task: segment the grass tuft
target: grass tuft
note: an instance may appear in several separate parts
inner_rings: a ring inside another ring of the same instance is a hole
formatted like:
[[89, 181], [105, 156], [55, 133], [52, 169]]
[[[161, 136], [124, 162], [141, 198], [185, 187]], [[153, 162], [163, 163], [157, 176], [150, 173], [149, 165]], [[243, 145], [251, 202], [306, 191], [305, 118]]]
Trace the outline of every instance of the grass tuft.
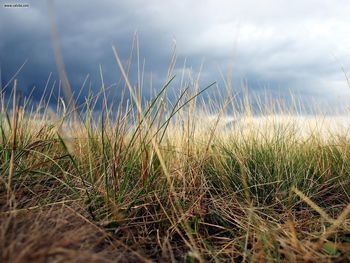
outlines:
[[[176, 84], [171, 69], [163, 86], [146, 102], [141, 101], [142, 93], [143, 73], [138, 71], [138, 82], [134, 86], [128, 78], [130, 66], [125, 70], [117, 51], [112, 48], [125, 83], [120, 102], [110, 102], [100, 65], [102, 87], [97, 96], [90, 94], [85, 98], [85, 104], [75, 106], [80, 112], [80, 118], [58, 97], [56, 113], [43, 98], [36, 109], [29, 108], [28, 99], [22, 107], [16, 100], [16, 81], [12, 92], [13, 106], [9, 105], [1, 93], [0, 136], [0, 253], [2, 261], [49, 260], [83, 260], [87, 258], [97, 262], [123, 261], [218, 262], [251, 262], [350, 261], [350, 141], [346, 122], [340, 117], [328, 117], [320, 113], [310, 116], [298, 114], [298, 109], [284, 108], [282, 102], [275, 100], [256, 106], [260, 99], [252, 102], [249, 95], [243, 98], [229, 92], [220, 103], [209, 97], [204, 99], [206, 93], [216, 87], [215, 82], [201, 89], [197, 81], [182, 81], [178, 97], [170, 101], [168, 92]], [[97, 116], [96, 105], [101, 96], [103, 103], [102, 116]], [[170, 64], [174, 67], [175, 55]], [[132, 96], [128, 101], [126, 93]]]

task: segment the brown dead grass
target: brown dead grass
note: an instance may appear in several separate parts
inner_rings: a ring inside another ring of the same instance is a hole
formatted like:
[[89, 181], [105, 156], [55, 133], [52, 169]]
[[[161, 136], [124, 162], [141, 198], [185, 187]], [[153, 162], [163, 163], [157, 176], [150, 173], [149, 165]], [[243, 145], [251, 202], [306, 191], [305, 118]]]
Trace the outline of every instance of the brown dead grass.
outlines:
[[19, 212], [3, 213], [0, 218], [0, 262], [106, 262], [141, 262], [147, 260], [139, 256], [139, 258], [125, 247], [117, 243], [110, 239], [108, 233], [100, 229], [86, 220], [70, 208], [64, 206], [58, 207], [56, 206], [49, 209], [38, 211]]

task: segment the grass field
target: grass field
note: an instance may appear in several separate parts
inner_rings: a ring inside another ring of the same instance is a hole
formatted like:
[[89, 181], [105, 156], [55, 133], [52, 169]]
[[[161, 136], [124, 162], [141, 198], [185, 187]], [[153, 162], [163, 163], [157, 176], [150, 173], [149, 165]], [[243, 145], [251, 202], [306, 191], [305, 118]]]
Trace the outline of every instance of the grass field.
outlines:
[[[207, 90], [216, 85], [201, 88], [196, 84], [181, 87], [176, 101], [167, 100], [167, 90], [172, 78], [146, 103], [140, 104], [141, 92], [139, 87], [134, 87], [126, 80], [126, 89], [131, 100], [124, 99], [118, 104], [105, 105], [99, 116], [94, 117], [96, 97], [87, 97], [84, 104], [78, 106], [84, 114], [78, 120], [62, 102], [55, 113], [44, 100], [34, 108], [18, 103], [14, 95], [13, 107], [9, 108], [5, 99], [1, 97], [0, 144], [0, 257], [2, 262], [152, 262], [343, 262], [350, 261], [350, 147], [349, 132], [350, 116], [301, 115], [292, 107], [284, 110], [279, 101], [271, 100], [269, 104], [264, 104], [257, 116], [248, 98], [239, 99], [229, 94], [219, 103], [202, 99]], [[99, 98], [107, 97], [103, 84]]]

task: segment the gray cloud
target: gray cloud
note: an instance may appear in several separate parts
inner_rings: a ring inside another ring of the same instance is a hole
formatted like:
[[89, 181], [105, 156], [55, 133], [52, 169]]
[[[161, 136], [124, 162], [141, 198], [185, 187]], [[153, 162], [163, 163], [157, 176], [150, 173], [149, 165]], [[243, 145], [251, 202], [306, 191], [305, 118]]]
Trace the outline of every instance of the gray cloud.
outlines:
[[[203, 58], [205, 62], [203, 69], [201, 83], [206, 84], [217, 80], [222, 84], [219, 67], [225, 75], [232, 74], [235, 87], [239, 87], [241, 80], [247, 80], [252, 90], [259, 93], [269, 89], [274, 94], [294, 92], [301, 95], [306, 99], [314, 96], [316, 100], [337, 103], [337, 98], [350, 99], [350, 93], [341, 66], [350, 71], [350, 39], [348, 32], [350, 7], [345, 0], [305, 1], [300, 0], [292, 1], [253, 0], [241, 1], [208, 0], [200, 1], [163, 1], [157, 0], [143, 1], [139, 0], [121, 1], [106, 0], [93, 2], [60, 0], [55, 2], [62, 51], [69, 77], [75, 90], [81, 86], [86, 75], [90, 74], [92, 86], [96, 91], [100, 88], [99, 64], [102, 64], [107, 85], [118, 82], [120, 75], [111, 50], [112, 44], [116, 46], [125, 62], [129, 54], [133, 35], [136, 29], [139, 33], [141, 56], [141, 62], [146, 61], [146, 77], [152, 75], [156, 84], [160, 85], [165, 79], [173, 42], [176, 38], [178, 61], [175, 70], [181, 78], [183, 62], [187, 58], [187, 67], [193, 69], [194, 73], [198, 72]], [[53, 79], [57, 79], [51, 41], [48, 13], [45, 1], [28, 1], [31, 8], [15, 9], [0, 8], [0, 58], [3, 81], [8, 80], [27, 57], [29, 61], [19, 76], [19, 82], [23, 91], [28, 95], [32, 85], [38, 86], [37, 97], [41, 94], [49, 73], [53, 72]], [[131, 78], [136, 81], [137, 64], [134, 62]], [[149, 92], [145, 85], [145, 95]], [[115, 87], [115, 96], [119, 92]]]

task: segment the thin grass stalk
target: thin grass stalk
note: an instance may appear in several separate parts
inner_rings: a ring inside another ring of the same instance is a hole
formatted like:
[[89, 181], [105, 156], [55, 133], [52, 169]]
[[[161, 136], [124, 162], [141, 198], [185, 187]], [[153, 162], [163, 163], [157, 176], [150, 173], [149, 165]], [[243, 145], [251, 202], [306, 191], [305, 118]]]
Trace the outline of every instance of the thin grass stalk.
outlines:
[[14, 80], [13, 91], [13, 107], [11, 131], [11, 153], [9, 167], [8, 183], [7, 189], [7, 193], [9, 200], [13, 200], [10, 197], [12, 190], [12, 181], [14, 174], [15, 169], [15, 165], [14, 161], [16, 149], [16, 139], [18, 119], [17, 116], [18, 112], [17, 107], [16, 95], [17, 83], [17, 79]]

